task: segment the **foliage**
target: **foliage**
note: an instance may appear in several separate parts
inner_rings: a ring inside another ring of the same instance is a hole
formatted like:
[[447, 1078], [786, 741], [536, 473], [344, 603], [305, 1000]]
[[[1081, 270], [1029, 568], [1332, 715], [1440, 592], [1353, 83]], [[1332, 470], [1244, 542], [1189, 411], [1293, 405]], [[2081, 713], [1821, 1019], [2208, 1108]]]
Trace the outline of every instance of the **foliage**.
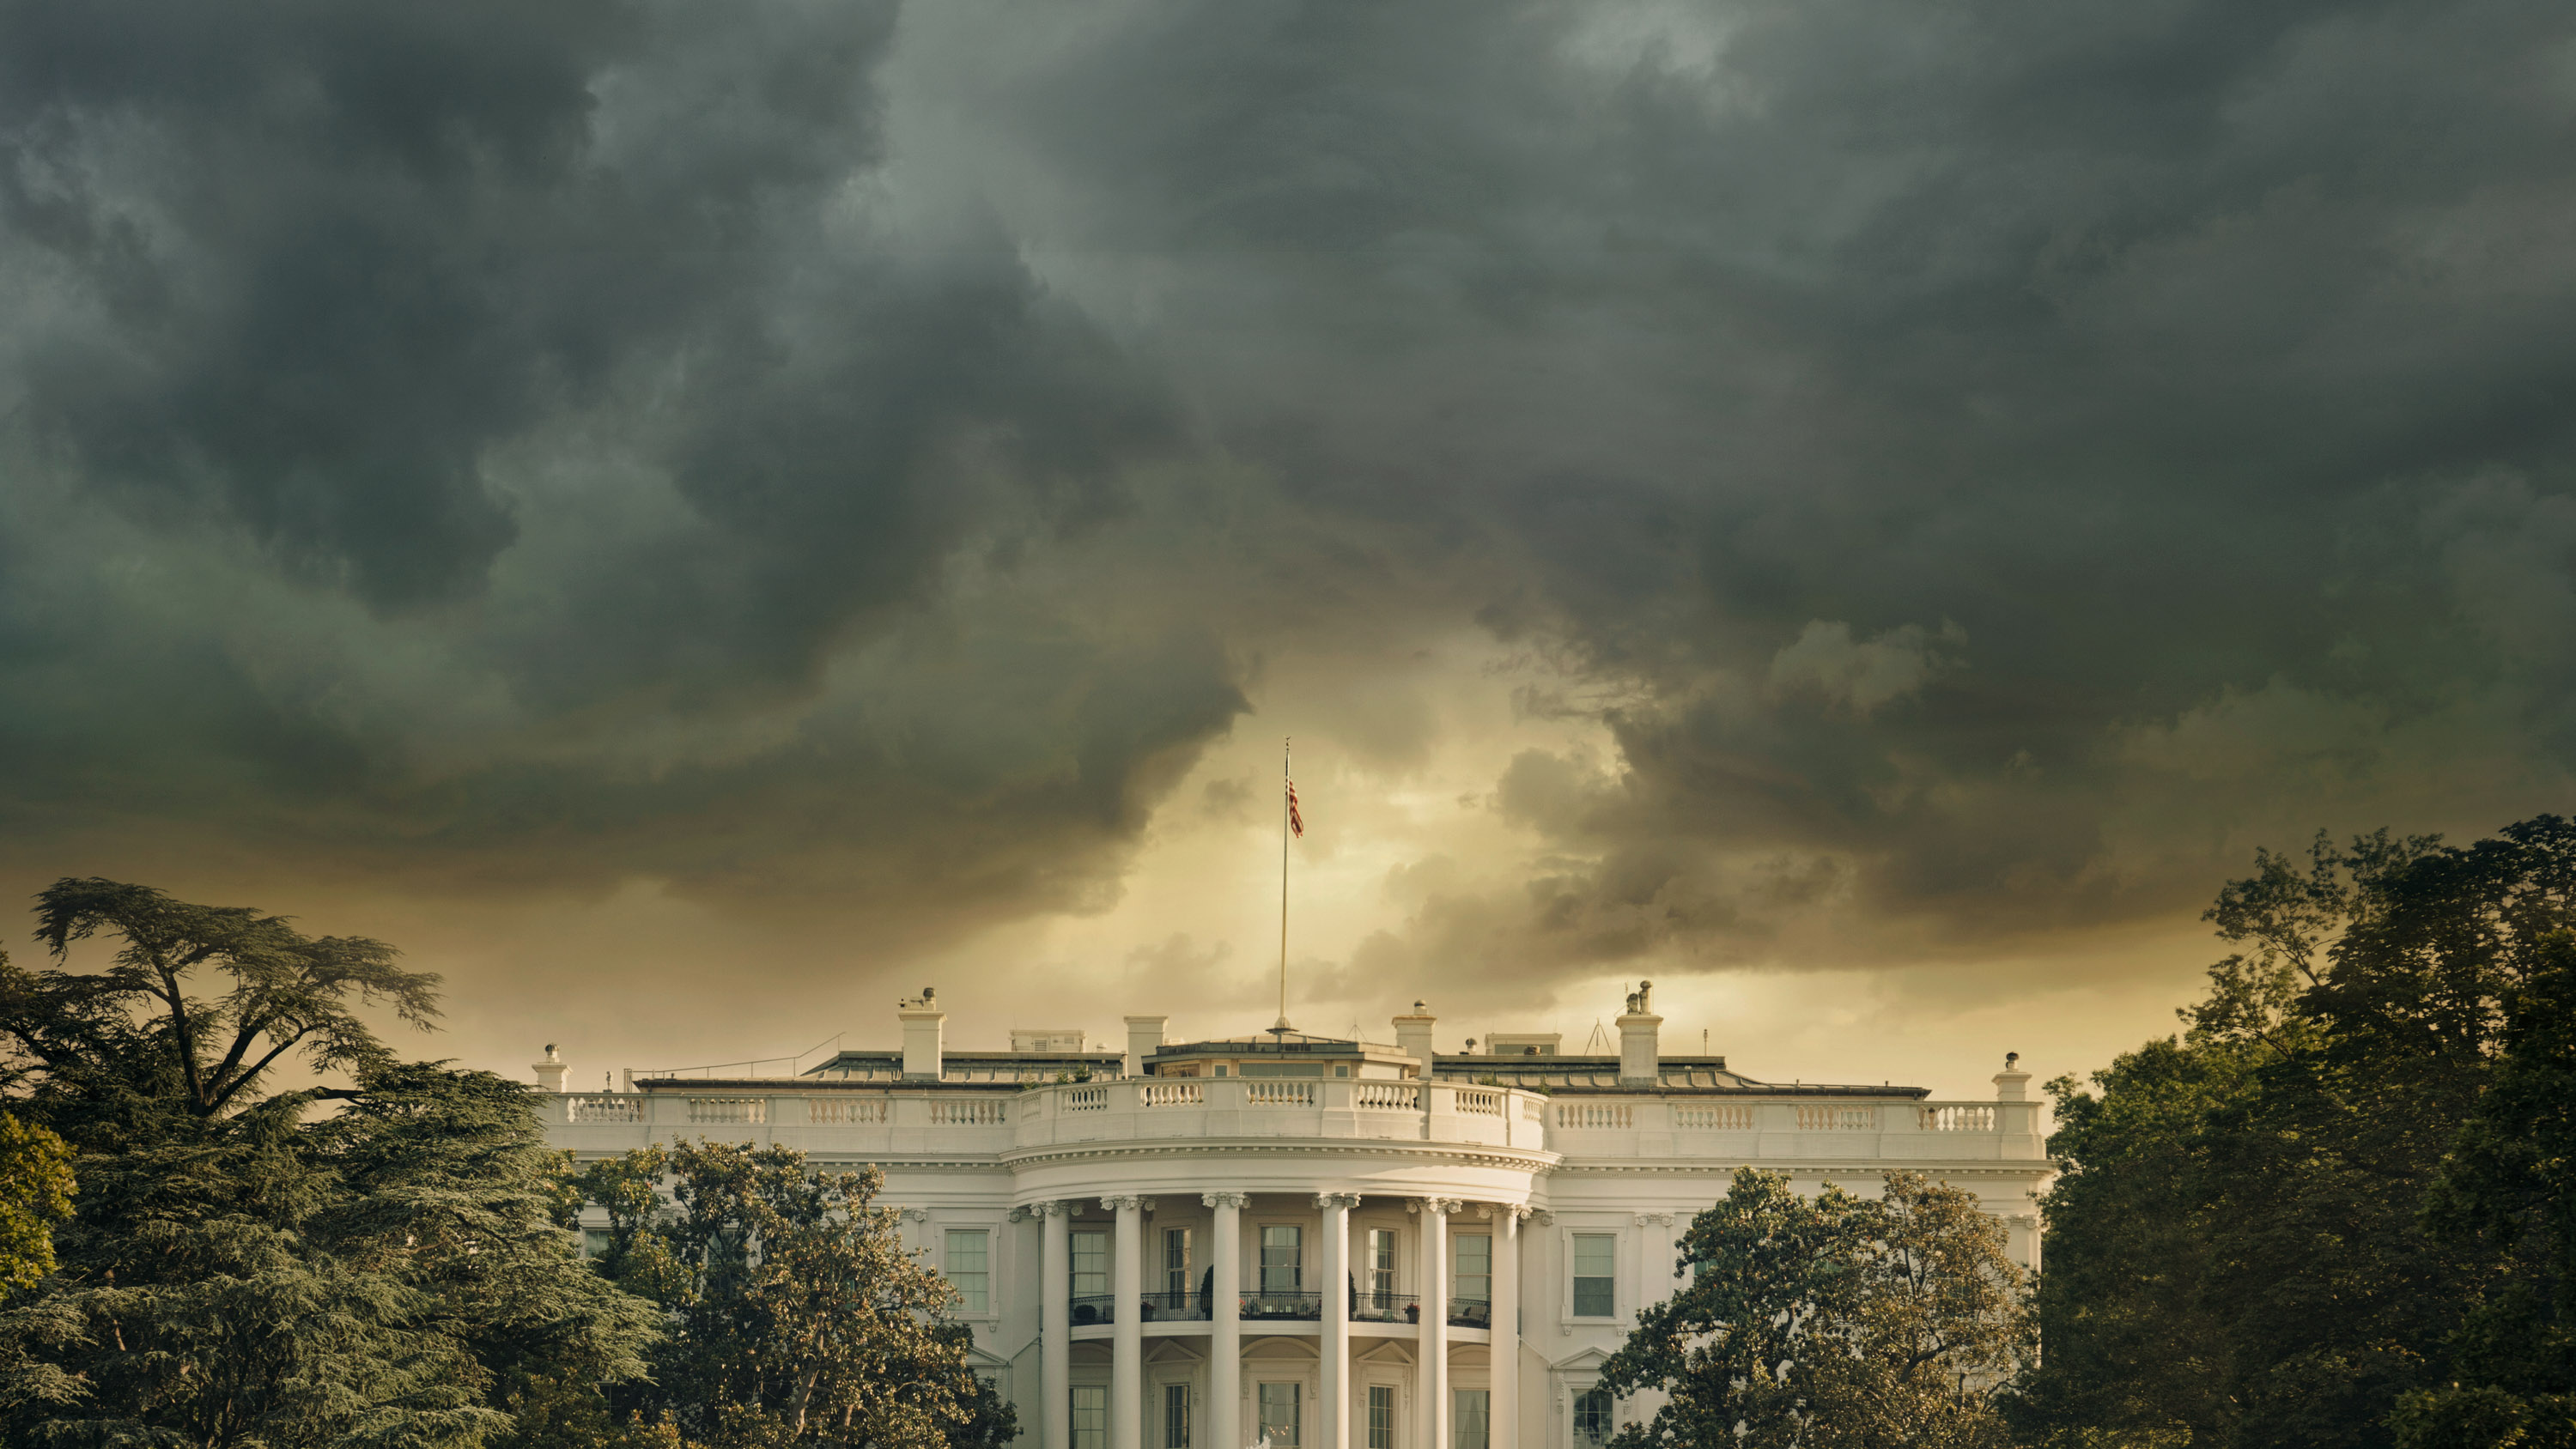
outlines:
[[1899, 1444], [1974, 1449], [2005, 1444], [1991, 1390], [2018, 1367], [2027, 1346], [2020, 1270], [2006, 1254], [2003, 1230], [1970, 1193], [1908, 1173], [1888, 1174], [1880, 1200], [1859, 1199], [1829, 1185], [1814, 1199], [1798, 1198], [1777, 1173], [1740, 1169], [1726, 1198], [1697, 1217], [1681, 1242], [1681, 1262], [1691, 1277], [1671, 1299], [1641, 1311], [1637, 1330], [1603, 1367], [1600, 1382], [1615, 1394], [1660, 1390], [1666, 1401], [1651, 1421], [1621, 1428], [1612, 1449], [1732, 1444], [1747, 1449], [1865, 1449]]
[[670, 1336], [654, 1360], [654, 1380], [623, 1395], [628, 1413], [667, 1443], [735, 1449], [870, 1445], [883, 1449], [996, 1449], [1017, 1432], [1013, 1412], [968, 1369], [969, 1334], [941, 1317], [955, 1297], [948, 1283], [902, 1248], [894, 1212], [874, 1205], [880, 1173], [809, 1172], [802, 1153], [788, 1149], [686, 1143], [638, 1150], [594, 1165], [577, 1182], [581, 1195], [607, 1209], [611, 1229], [599, 1266], [617, 1283], [659, 1304], [670, 1318]]
[[70, 1215], [75, 1186], [70, 1149], [57, 1134], [0, 1111], [0, 1290], [30, 1288], [56, 1268], [51, 1229]]
[[[2500, 1110], [2489, 1089], [2510, 1078], [2512, 1024], [2549, 985], [2576, 889], [2576, 826], [2544, 815], [2463, 848], [2378, 832], [2337, 850], [2321, 835], [2304, 862], [2258, 851], [2254, 875], [2226, 886], [2208, 916], [2240, 951], [2211, 968], [2208, 997], [2183, 1013], [2186, 1034], [2127, 1055], [2093, 1080], [2099, 1096], [2059, 1082], [2056, 1152], [2068, 1169], [2047, 1202], [2049, 1268], [2037, 1295], [2046, 1358], [2011, 1403], [2020, 1431], [2040, 1444], [2429, 1445], [2498, 1428], [2494, 1345], [2528, 1339], [2554, 1273], [2546, 1254], [2516, 1241], [2501, 1217], [2469, 1207], [2477, 1142], [2498, 1142], [2493, 1123], [2446, 1167], [2454, 1136]], [[2537, 1096], [2565, 1088], [2535, 1064], [2521, 1070]], [[2450, 1385], [2463, 1385], [2452, 1420], [2434, 1412]], [[2526, 1427], [2548, 1443], [2542, 1405]]]
[[[652, 1311], [582, 1268], [551, 1214], [558, 1157], [544, 1147], [527, 1089], [489, 1075], [396, 1061], [351, 1009], [374, 992], [415, 1022], [434, 1014], [433, 978], [397, 970], [375, 942], [308, 941], [275, 917], [180, 904], [141, 888], [68, 880], [45, 894], [39, 914], [61, 960], [71, 942], [104, 930], [123, 943], [106, 973], [10, 972], [0, 990], [0, 1029], [15, 1049], [16, 1109], [59, 1133], [77, 1154], [79, 1210], [56, 1234], [59, 1271], [0, 1315], [0, 1422], [10, 1444], [176, 1443], [234, 1449], [381, 1443], [435, 1449], [491, 1444], [517, 1427], [507, 1406], [541, 1383], [594, 1384], [639, 1374]], [[350, 1086], [265, 1093], [266, 1072], [291, 1054], [350, 1073]], [[214, 1000], [191, 994], [204, 967], [227, 978]]]

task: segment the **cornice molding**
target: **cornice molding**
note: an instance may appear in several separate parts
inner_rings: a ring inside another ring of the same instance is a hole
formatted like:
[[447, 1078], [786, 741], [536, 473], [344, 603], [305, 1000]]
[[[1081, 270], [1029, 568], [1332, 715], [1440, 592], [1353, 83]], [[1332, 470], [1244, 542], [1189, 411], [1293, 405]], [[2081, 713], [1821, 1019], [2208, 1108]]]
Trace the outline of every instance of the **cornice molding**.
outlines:
[[[1144, 1142], [1108, 1142], [1058, 1145], [1020, 1150], [998, 1159], [1014, 1173], [1051, 1163], [1184, 1157], [1362, 1157], [1395, 1158], [1538, 1173], [1552, 1171], [1560, 1160], [1557, 1154], [1535, 1150], [1456, 1144], [1387, 1142], [1370, 1139], [1301, 1141], [1291, 1144], [1260, 1140], [1169, 1139]], [[1737, 1165], [1730, 1162], [1723, 1170], [1732, 1173]]]

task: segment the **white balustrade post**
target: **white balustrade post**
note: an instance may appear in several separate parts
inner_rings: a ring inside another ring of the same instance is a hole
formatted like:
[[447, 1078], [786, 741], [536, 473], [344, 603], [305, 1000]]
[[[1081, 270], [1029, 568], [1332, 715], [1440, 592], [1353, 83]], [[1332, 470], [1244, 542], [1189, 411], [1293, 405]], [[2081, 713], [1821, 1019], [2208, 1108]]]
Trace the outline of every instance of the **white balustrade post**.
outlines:
[[1055, 1201], [1034, 1204], [1032, 1209], [1042, 1215], [1041, 1287], [1041, 1386], [1044, 1402], [1041, 1416], [1043, 1449], [1071, 1449], [1070, 1414], [1070, 1288], [1069, 1221], [1071, 1203]]
[[1419, 1327], [1417, 1353], [1418, 1405], [1416, 1415], [1421, 1449], [1448, 1449], [1449, 1423], [1446, 1332], [1448, 1280], [1446, 1214], [1456, 1206], [1454, 1201], [1426, 1197], [1409, 1204], [1418, 1215], [1419, 1293]]
[[1135, 1196], [1103, 1197], [1102, 1204], [1115, 1212], [1112, 1266], [1113, 1364], [1110, 1397], [1110, 1449], [1142, 1449], [1142, 1371], [1141, 1326], [1143, 1198]]
[[1496, 1206], [1494, 1216], [1493, 1271], [1489, 1365], [1490, 1401], [1490, 1442], [1493, 1449], [1519, 1449], [1518, 1424], [1519, 1391], [1518, 1386], [1521, 1240], [1518, 1223], [1530, 1210], [1524, 1206]]
[[1243, 1193], [1209, 1193], [1201, 1201], [1214, 1211], [1210, 1250], [1212, 1273], [1210, 1400], [1205, 1443], [1209, 1449], [1241, 1449], [1246, 1442], [1240, 1424], [1241, 1323], [1240, 1319], [1241, 1263], [1240, 1215], [1249, 1198]]
[[1354, 1194], [1320, 1194], [1313, 1200], [1322, 1213], [1321, 1357], [1319, 1435], [1320, 1449], [1348, 1449], [1351, 1394], [1347, 1382], [1350, 1358], [1350, 1247], [1349, 1212], [1359, 1199]]

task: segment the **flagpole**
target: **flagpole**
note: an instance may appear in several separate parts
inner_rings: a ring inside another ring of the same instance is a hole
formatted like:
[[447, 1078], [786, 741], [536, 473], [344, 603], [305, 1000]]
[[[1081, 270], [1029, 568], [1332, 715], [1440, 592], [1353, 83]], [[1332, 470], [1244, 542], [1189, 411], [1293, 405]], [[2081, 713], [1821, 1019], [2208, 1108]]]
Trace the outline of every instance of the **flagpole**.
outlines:
[[1291, 739], [1283, 736], [1282, 844], [1282, 881], [1280, 938], [1279, 1014], [1273, 1030], [1275, 1034], [1283, 1034], [1290, 1028], [1285, 1009], [1287, 988], [1288, 892], [1289, 844], [1291, 830], [1290, 807], [1288, 794], [1293, 778], [1291, 767]]

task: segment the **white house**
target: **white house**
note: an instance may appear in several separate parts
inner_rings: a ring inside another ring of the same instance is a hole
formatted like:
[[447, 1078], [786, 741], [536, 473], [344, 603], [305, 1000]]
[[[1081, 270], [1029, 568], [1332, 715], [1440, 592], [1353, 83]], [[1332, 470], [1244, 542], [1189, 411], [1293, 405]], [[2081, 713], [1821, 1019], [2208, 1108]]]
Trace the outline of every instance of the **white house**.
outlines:
[[1974, 1191], [2008, 1227], [2014, 1257], [2035, 1268], [2040, 1245], [2033, 1197], [2052, 1176], [2025, 1074], [2008, 1059], [1991, 1102], [1932, 1102], [1921, 1088], [1762, 1084], [1729, 1071], [1723, 1057], [1659, 1055], [1657, 1017], [1643, 989], [1628, 999], [1617, 1056], [1559, 1055], [1555, 1036], [1493, 1036], [1479, 1053], [1437, 1054], [1434, 1017], [1421, 1007], [1393, 1019], [1394, 1045], [1277, 1032], [1231, 1040], [1168, 1042], [1165, 1016], [1129, 1016], [1124, 1052], [1088, 1051], [1079, 1031], [1015, 1031], [1013, 1052], [950, 1052], [933, 994], [901, 1003], [901, 1050], [844, 1052], [796, 1078], [642, 1078], [620, 1093], [565, 1094], [561, 1062], [539, 1064], [551, 1140], [587, 1159], [679, 1137], [772, 1142], [804, 1149], [818, 1165], [878, 1164], [911, 1242], [958, 1287], [983, 1371], [1018, 1408], [1026, 1449], [1237, 1449], [1264, 1439], [1282, 1449], [1581, 1449], [1608, 1436], [1618, 1409], [1593, 1381], [1641, 1307], [1673, 1291], [1676, 1236], [1745, 1163], [1782, 1171], [1806, 1194], [1830, 1180], [1868, 1194], [1889, 1169], [1912, 1168]]

